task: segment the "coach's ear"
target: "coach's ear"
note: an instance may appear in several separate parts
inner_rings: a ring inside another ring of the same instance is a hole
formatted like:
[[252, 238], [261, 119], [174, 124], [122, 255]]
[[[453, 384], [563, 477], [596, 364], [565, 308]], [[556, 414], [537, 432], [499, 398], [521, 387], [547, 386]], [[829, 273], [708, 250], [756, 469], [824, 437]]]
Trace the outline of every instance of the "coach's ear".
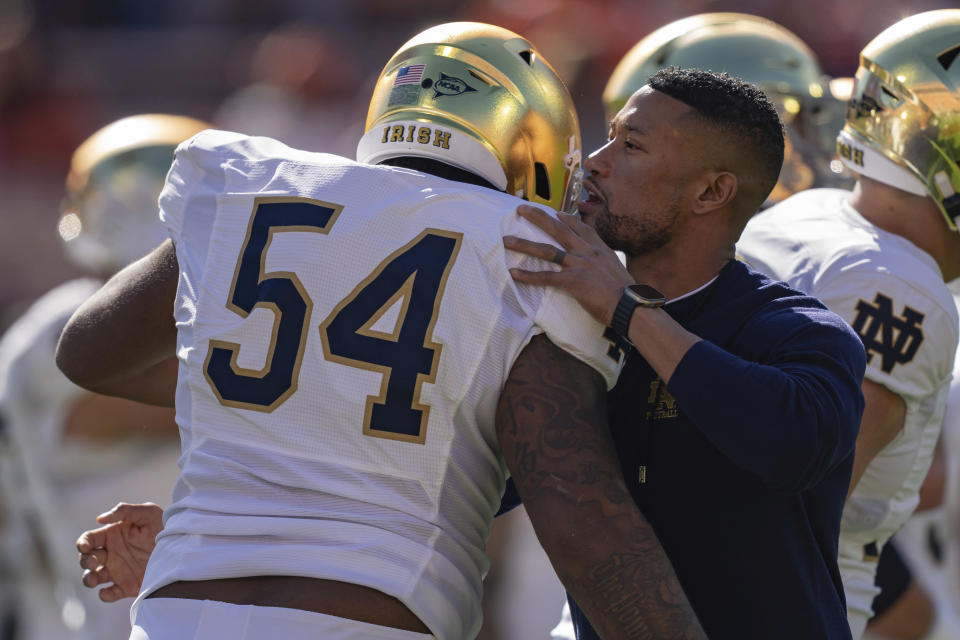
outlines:
[[739, 183], [737, 176], [730, 171], [709, 171], [704, 173], [702, 178], [698, 185], [698, 192], [692, 208], [693, 214], [704, 215], [725, 207], [731, 204], [738, 193]]

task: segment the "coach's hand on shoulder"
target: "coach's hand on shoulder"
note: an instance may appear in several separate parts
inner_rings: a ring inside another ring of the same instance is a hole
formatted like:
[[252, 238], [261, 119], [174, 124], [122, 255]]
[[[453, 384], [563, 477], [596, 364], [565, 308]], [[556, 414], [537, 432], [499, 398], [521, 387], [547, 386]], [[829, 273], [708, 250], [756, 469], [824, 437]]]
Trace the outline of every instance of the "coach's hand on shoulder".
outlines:
[[155, 545], [155, 538], [163, 528], [163, 509], [154, 503], [131, 504], [120, 503], [112, 509], [96, 517], [97, 522], [106, 526], [84, 532], [77, 540], [80, 565], [83, 569], [82, 582], [88, 588], [107, 585], [99, 591], [99, 598], [105, 602], [114, 602], [123, 598], [136, 596], [140, 589], [149, 557]]
[[592, 227], [584, 223], [575, 215], [559, 213], [556, 219], [537, 207], [522, 205], [517, 208], [517, 214], [543, 230], [560, 244], [560, 248], [550, 244], [536, 242], [509, 235], [503, 237], [505, 248], [561, 265], [559, 271], [550, 270], [532, 271], [515, 268], [510, 270], [515, 281], [523, 283], [558, 287], [567, 291], [600, 323], [609, 326], [615, 309], [625, 287], [635, 281], [614, 251], [607, 246]]

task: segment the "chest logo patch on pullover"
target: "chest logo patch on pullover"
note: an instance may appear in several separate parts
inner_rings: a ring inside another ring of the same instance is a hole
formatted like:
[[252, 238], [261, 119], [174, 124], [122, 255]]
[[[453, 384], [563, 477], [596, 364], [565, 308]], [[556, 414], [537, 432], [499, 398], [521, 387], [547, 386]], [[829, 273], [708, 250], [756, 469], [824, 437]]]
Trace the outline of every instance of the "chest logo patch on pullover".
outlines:
[[647, 408], [645, 419], [649, 421], [658, 421], [668, 419], [674, 419], [678, 416], [679, 410], [677, 406], [676, 401], [668, 391], [666, 386], [659, 377], [650, 381], [650, 389], [647, 401]]

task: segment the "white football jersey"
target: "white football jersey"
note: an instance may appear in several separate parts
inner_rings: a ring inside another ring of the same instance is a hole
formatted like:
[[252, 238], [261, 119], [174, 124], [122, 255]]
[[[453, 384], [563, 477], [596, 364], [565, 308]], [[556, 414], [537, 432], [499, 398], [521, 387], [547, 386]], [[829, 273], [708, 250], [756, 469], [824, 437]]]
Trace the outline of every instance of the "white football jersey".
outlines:
[[176, 403], [183, 444], [182, 472], [139, 598], [169, 582], [260, 575], [310, 576], [367, 585], [402, 600], [440, 638], [474, 638], [481, 625], [481, 580], [487, 568], [484, 543], [504, 486], [506, 471], [493, 424], [496, 402], [516, 356], [539, 332], [601, 373], [611, 387], [623, 360], [604, 332], [571, 297], [555, 289], [517, 285], [507, 271], [512, 265], [543, 269], [546, 263], [503, 249], [503, 234], [550, 240], [514, 212], [521, 200], [501, 193], [398, 168], [358, 164], [340, 157], [294, 150], [274, 140], [211, 130], [181, 144], [160, 201], [161, 217], [172, 233], [181, 273], [175, 308], [180, 366]]
[[872, 461], [844, 507], [840, 538], [840, 558], [849, 611], [860, 610], [864, 624], [872, 598], [875, 561], [865, 549], [879, 551], [892, 534], [899, 529], [918, 505], [918, 492], [929, 467], [942, 424], [958, 337], [958, 315], [953, 299], [933, 258], [903, 237], [884, 231], [863, 218], [848, 202], [850, 192], [831, 188], [804, 191], [752, 217], [738, 243], [738, 254], [754, 268], [818, 298], [847, 321], [861, 337], [868, 357], [865, 377], [900, 395], [906, 403], [905, 426]]

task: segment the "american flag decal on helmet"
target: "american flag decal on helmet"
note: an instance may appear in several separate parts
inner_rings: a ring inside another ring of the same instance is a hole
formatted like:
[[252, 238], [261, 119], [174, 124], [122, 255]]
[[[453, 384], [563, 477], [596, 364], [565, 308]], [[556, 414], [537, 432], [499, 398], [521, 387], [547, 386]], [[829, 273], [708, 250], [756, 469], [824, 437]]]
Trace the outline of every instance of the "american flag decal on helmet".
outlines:
[[418, 84], [421, 82], [423, 74], [425, 68], [425, 64], [417, 64], [413, 65], [410, 65], [400, 68], [395, 79], [393, 87], [394, 86], [409, 84]]

